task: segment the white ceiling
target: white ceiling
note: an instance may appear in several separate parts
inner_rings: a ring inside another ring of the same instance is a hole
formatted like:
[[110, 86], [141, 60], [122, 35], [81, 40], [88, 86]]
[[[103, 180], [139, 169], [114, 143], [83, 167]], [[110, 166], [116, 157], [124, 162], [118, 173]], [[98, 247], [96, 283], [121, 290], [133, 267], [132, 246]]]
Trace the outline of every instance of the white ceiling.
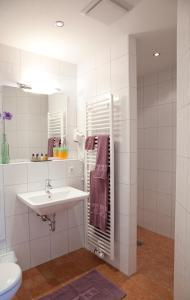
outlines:
[[[177, 30], [175, 27], [173, 28], [163, 30], [148, 32], [136, 35], [137, 41], [137, 65], [138, 75], [141, 76], [141, 75], [160, 71], [164, 68], [175, 65], [176, 64], [177, 48]], [[155, 51], [160, 53], [160, 56], [156, 57], [152, 55]]]
[[[142, 42], [143, 35], [146, 39], [146, 33], [153, 31], [162, 32], [167, 31], [166, 29], [175, 27], [177, 22], [176, 11], [177, 0], [140, 0], [123, 0], [136, 5], [133, 9], [118, 21], [109, 26], [88, 17], [84, 17], [79, 13], [91, 0], [0, 0], [0, 43], [56, 58], [76, 63], [78, 63], [101, 46], [106, 46], [112, 42], [115, 38], [124, 33], [135, 34], [143, 33], [140, 37]], [[168, 45], [161, 35], [158, 35], [159, 41], [159, 45], [162, 45], [161, 49], [164, 54], [165, 44], [168, 50]], [[55, 20], [60, 20], [65, 21], [65, 25], [62, 29], [54, 26]], [[157, 43], [157, 39], [151, 34], [153, 41]]]

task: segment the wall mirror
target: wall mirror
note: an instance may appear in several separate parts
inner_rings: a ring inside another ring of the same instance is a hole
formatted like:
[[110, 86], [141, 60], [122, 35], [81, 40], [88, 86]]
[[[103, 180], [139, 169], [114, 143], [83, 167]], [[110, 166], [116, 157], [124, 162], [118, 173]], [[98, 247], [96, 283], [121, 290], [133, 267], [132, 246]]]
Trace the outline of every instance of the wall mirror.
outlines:
[[48, 139], [52, 137], [60, 137], [61, 141], [61, 144], [66, 143], [67, 129], [67, 97], [61, 92], [50, 95], [31, 93], [33, 92], [27, 92], [20, 88], [9, 86], [0, 86], [0, 92], [1, 114], [4, 112], [9, 112], [12, 116], [11, 120], [8, 119], [4, 121], [1, 116], [0, 126], [1, 138], [5, 132], [7, 141], [9, 145], [9, 152], [11, 161], [21, 161], [30, 160], [32, 156], [32, 153], [39, 153], [39, 155], [48, 153]]

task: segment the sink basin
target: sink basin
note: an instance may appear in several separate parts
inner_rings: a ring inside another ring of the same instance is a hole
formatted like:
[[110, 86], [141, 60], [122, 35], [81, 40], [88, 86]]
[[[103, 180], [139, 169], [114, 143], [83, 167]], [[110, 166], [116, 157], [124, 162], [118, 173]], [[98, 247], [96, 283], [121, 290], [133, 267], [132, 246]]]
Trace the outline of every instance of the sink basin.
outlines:
[[46, 215], [51, 214], [66, 208], [71, 207], [75, 205], [80, 201], [85, 199], [89, 197], [89, 193], [80, 190], [69, 186], [66, 186], [61, 188], [51, 189], [49, 194], [44, 191], [30, 192], [29, 193], [17, 194], [17, 199], [18, 199], [33, 210], [40, 215]]

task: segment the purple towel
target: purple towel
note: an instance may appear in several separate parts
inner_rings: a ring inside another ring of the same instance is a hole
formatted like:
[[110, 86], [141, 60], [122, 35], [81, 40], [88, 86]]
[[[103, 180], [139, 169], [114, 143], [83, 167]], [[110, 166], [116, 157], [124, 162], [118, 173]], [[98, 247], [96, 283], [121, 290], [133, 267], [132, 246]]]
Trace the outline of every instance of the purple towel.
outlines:
[[90, 172], [90, 224], [96, 227], [97, 227], [103, 231], [106, 231], [107, 220], [108, 210], [108, 192], [109, 178], [104, 179], [96, 178], [95, 176], [95, 172], [94, 170]]
[[49, 138], [48, 141], [48, 157], [53, 157], [53, 148], [55, 147], [59, 147], [61, 143], [61, 139], [56, 137], [51, 137], [53, 138]]
[[89, 136], [86, 138], [85, 145], [85, 150], [93, 150], [95, 146], [95, 136]]
[[107, 135], [101, 135], [103, 136], [98, 136], [98, 143], [97, 154], [95, 172], [95, 177], [97, 178], [106, 179], [108, 175], [108, 162], [109, 140], [109, 136]]

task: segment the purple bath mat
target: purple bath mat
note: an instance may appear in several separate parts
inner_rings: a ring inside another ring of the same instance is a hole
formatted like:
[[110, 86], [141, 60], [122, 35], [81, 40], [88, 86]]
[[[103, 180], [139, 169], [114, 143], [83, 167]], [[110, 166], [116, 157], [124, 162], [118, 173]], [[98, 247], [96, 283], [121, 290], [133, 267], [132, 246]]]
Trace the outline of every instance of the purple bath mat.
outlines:
[[40, 300], [121, 300], [126, 294], [120, 289], [108, 280], [101, 275], [100, 273], [94, 270], [89, 273], [85, 275], [71, 283], [56, 291], [44, 297], [40, 298]]

